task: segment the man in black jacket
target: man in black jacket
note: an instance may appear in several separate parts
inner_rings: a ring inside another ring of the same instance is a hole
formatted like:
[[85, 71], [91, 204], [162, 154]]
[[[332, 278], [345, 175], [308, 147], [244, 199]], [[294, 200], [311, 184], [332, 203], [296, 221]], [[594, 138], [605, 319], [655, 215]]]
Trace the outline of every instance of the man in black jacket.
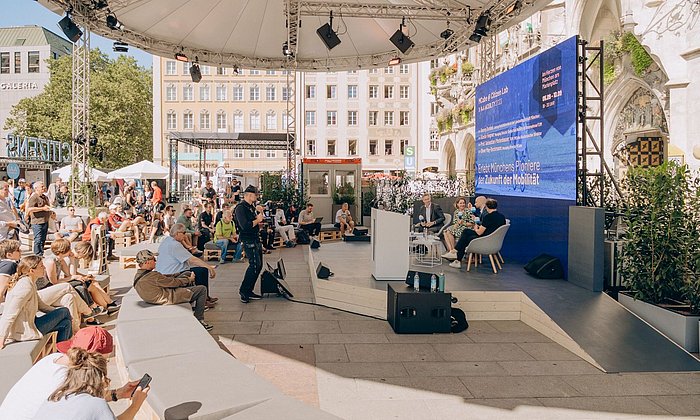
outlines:
[[262, 213], [257, 211], [255, 205], [258, 193], [258, 189], [250, 184], [244, 191], [243, 196], [243, 201], [235, 207], [235, 219], [239, 233], [249, 264], [239, 291], [241, 302], [248, 303], [252, 300], [257, 300], [263, 298], [259, 295], [254, 293], [254, 288], [262, 268], [263, 259], [262, 246], [259, 233], [260, 225], [263, 221], [264, 217]]
[[422, 198], [423, 205], [419, 209], [413, 216], [413, 223], [416, 231], [421, 232], [425, 229], [432, 233], [437, 233], [443, 226], [445, 219], [443, 211], [439, 205], [435, 203], [432, 203], [432, 198], [430, 194], [426, 193]]

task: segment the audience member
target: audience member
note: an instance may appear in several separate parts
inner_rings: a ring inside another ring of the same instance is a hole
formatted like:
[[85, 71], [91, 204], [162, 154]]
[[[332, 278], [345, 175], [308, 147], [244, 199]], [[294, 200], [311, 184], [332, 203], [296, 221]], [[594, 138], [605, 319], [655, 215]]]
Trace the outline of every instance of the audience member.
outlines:
[[107, 241], [107, 248], [108, 258], [112, 258], [114, 243], [110, 236], [108, 231], [106, 230], [108, 215], [106, 212], [100, 212], [97, 216], [89, 222], [81, 238], [82, 241], [91, 243], [94, 249], [98, 249], [97, 238], [93, 242], [92, 233], [92, 229], [105, 229], [105, 233]]
[[20, 206], [23, 205], [26, 199], [26, 181], [23, 177], [18, 180], [17, 186], [14, 188], [13, 193], [15, 208], [19, 210]]
[[66, 207], [69, 197], [69, 191], [67, 185], [63, 184], [62, 184], [59, 189], [59, 190], [56, 195], [55, 204], [55, 206], [61, 208]]
[[340, 209], [336, 212], [335, 219], [335, 227], [340, 229], [340, 232], [346, 236], [354, 236], [353, 231], [355, 226], [355, 222], [354, 222], [350, 212], [348, 203], [343, 203]]
[[497, 201], [494, 199], [487, 199], [485, 203], [485, 212], [480, 219], [480, 224], [475, 224], [473, 229], [465, 229], [455, 247], [457, 248], [456, 260], [449, 264], [454, 268], [461, 268], [461, 261], [464, 257], [465, 251], [469, 243], [475, 238], [489, 235], [501, 226], [506, 224], [505, 218], [501, 213], [497, 211]]
[[450, 259], [456, 259], [457, 255], [457, 251], [455, 247], [457, 239], [461, 238], [462, 233], [468, 228], [473, 227], [474, 221], [471, 204], [463, 197], [458, 197], [454, 204], [455, 210], [451, 224], [444, 230], [444, 238], [446, 246], [448, 252], [442, 255], [443, 258]]
[[260, 224], [263, 222], [264, 216], [261, 211], [257, 211], [255, 204], [259, 190], [250, 184], [244, 191], [243, 201], [235, 207], [235, 217], [236, 223], [240, 231], [240, 236], [249, 264], [240, 287], [239, 291], [241, 302], [246, 303], [251, 301], [263, 298], [254, 292], [254, 288], [262, 268], [263, 259], [262, 246], [260, 239]]
[[224, 265], [229, 249], [235, 249], [235, 252], [233, 262], [242, 262], [242, 244], [239, 240], [235, 225], [232, 219], [232, 212], [229, 210], [225, 210], [222, 219], [217, 223], [215, 227], [214, 242], [221, 252], [220, 263]]
[[281, 206], [276, 208], [274, 216], [275, 230], [280, 235], [284, 242], [285, 246], [290, 247], [295, 247], [296, 236], [294, 230], [294, 226], [288, 223], [285, 215], [284, 211]]
[[69, 206], [67, 209], [69, 214], [62, 219], [60, 225], [58, 232], [54, 235], [56, 239], [67, 238], [71, 242], [78, 240], [84, 229], [83, 219], [75, 214], [75, 207]]
[[[195, 254], [198, 252], [197, 247], [193, 245], [197, 243], [200, 232], [194, 228], [192, 222], [193, 212], [191, 208], [184, 208], [182, 215], [178, 216], [177, 223], [181, 224], [185, 227], [183, 244], [188, 251]], [[171, 234], [172, 237], [172, 231]]]
[[263, 254], [270, 254], [275, 247], [274, 243], [275, 241], [275, 231], [269, 219], [265, 217], [265, 208], [261, 205], [256, 205], [255, 209], [258, 213], [263, 214], [263, 222], [259, 224], [260, 240], [261, 240], [262, 250]]
[[212, 205], [209, 203], [205, 203], [203, 212], [197, 217], [197, 229], [199, 230], [200, 234], [198, 241], [197, 247], [200, 251], [204, 249], [204, 244], [210, 241], [212, 237], [212, 233], [211, 233], [214, 228], [212, 209]]
[[313, 211], [314, 205], [311, 203], [307, 203], [306, 209], [301, 211], [299, 215], [299, 227], [304, 230], [308, 232], [311, 237], [317, 238], [320, 233], [321, 227], [321, 223], [315, 223], [315, 217]]
[[214, 220], [214, 225], [216, 225], [221, 219], [225, 210], [230, 209], [233, 213], [233, 209], [231, 209], [231, 204], [227, 203], [223, 203], [220, 210], [216, 212], [216, 214]]
[[48, 231], [51, 210], [48, 199], [44, 194], [46, 189], [42, 181], [36, 181], [33, 187], [34, 191], [27, 201], [25, 212], [29, 218], [29, 222], [33, 231], [33, 253], [38, 256], [43, 256], [44, 252], [44, 247]]
[[443, 211], [437, 203], [432, 203], [432, 198], [430, 194], [426, 193], [422, 195], [422, 204], [413, 216], [413, 223], [416, 231], [421, 232], [425, 230], [432, 233], [437, 233], [443, 226], [445, 219]]
[[158, 212], [162, 211], [164, 204], [162, 190], [158, 185], [156, 181], [152, 181], [151, 185], [152, 191], [153, 189], [153, 194], [151, 199], [152, 207], [154, 211]]
[[[71, 317], [68, 309], [64, 307], [56, 308], [50, 306], [42, 301], [37, 292], [36, 281], [45, 275], [41, 257], [33, 255], [23, 258], [17, 267], [17, 271], [9, 281], [3, 313], [0, 317], [0, 349], [4, 348], [6, 340], [23, 341], [39, 339], [43, 334], [56, 331], [58, 341], [68, 340], [72, 336]], [[45, 312], [43, 316], [37, 316], [38, 311]]]
[[299, 211], [296, 205], [297, 204], [291, 203], [285, 212], [285, 216], [289, 224], [299, 223]]
[[204, 312], [206, 308], [207, 294], [207, 287], [200, 285], [195, 285], [195, 273], [186, 271], [173, 276], [167, 276], [155, 271], [156, 259], [152, 252], [147, 249], [137, 252], [136, 261], [139, 266], [134, 278], [133, 287], [144, 301], [151, 304], [162, 305], [189, 303], [193, 306], [195, 317], [207, 331], [214, 327], [204, 321]]
[[150, 238], [149, 239], [151, 243], [156, 243], [161, 241], [166, 232], [165, 228], [165, 224], [162, 220], [163, 216], [161, 212], [154, 212], [152, 218], [150, 234]]
[[17, 217], [16, 211], [12, 205], [9, 194], [9, 184], [4, 181], [0, 181], [0, 241], [4, 241], [10, 239], [18, 237], [16, 229], [19, 225], [19, 221]]
[[163, 219], [165, 232], [168, 233], [172, 227], [176, 222], [175, 211], [174, 207], [170, 205], [169, 205], [165, 207]]
[[240, 202], [241, 198], [241, 186], [239, 181], [235, 178], [232, 179], [231, 188], [231, 195], [232, 193], [233, 202], [236, 203]]
[[110, 213], [107, 219], [107, 228], [110, 234], [122, 234], [126, 232], [131, 232], [136, 238], [139, 233], [138, 225], [140, 222], [146, 223], [141, 217], [139, 221], [132, 220], [131, 218], [127, 218], [122, 215], [120, 211], [124, 207], [113, 204], [108, 207]]
[[206, 181], [206, 186], [204, 189], [203, 193], [203, 197], [207, 199], [213, 206], [216, 210], [219, 207], [218, 202], [218, 195], [216, 191], [213, 187], [213, 183], [210, 179]]
[[54, 183], [51, 183], [48, 187], [46, 193], [45, 193], [48, 199], [50, 206], [55, 207], [57, 206], [56, 199], [61, 187], [63, 184], [61, 177], [57, 177]]

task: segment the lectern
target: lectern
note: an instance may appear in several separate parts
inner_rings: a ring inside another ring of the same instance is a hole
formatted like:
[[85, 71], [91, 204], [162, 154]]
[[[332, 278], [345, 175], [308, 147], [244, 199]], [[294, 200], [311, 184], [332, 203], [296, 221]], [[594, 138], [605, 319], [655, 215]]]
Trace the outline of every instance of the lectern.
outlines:
[[372, 208], [371, 218], [372, 240], [372, 275], [377, 280], [389, 281], [394, 280], [403, 281], [409, 268], [409, 241], [410, 219], [407, 215]]

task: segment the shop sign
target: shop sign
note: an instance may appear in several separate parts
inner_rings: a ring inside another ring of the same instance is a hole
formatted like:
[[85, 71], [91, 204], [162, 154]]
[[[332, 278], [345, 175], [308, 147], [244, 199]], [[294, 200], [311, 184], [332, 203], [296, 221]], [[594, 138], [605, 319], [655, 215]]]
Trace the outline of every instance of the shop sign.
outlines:
[[67, 164], [71, 162], [71, 143], [25, 136], [17, 136], [12, 134], [8, 134], [7, 139], [7, 155], [9, 158], [57, 164]]
[[38, 90], [38, 85], [34, 82], [14, 82], [10, 83], [0, 83], [0, 90]]

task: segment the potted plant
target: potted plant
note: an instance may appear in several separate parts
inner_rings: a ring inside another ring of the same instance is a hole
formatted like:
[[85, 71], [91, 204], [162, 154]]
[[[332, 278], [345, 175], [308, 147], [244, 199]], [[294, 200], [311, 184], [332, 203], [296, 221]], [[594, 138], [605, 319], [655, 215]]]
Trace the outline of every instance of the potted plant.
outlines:
[[624, 186], [629, 193], [625, 203], [628, 228], [627, 237], [621, 252], [621, 276], [629, 291], [620, 293], [618, 299], [623, 305], [663, 333], [688, 351], [697, 352], [699, 344], [698, 327], [700, 319], [700, 302], [698, 276], [700, 253], [699, 232], [698, 228], [700, 209], [698, 196], [700, 192], [700, 178], [691, 174], [687, 167], [671, 161], [657, 167], [634, 167], [628, 171]]

